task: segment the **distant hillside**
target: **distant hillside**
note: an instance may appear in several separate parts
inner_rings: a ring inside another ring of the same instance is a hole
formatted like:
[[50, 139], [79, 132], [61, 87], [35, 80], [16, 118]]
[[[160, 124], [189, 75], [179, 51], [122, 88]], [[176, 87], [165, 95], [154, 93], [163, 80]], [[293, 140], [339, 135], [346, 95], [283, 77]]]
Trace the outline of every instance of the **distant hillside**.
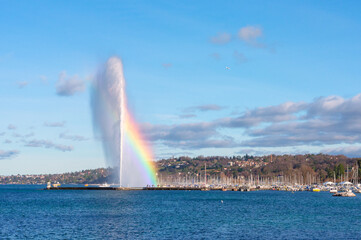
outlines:
[[51, 182], [59, 182], [63, 184], [72, 184], [70, 183], [79, 184], [83, 184], [87, 183], [92, 184], [97, 184], [106, 182], [110, 182], [112, 174], [111, 174], [113, 170], [109, 168], [105, 169], [106, 168], [98, 168], [100, 169], [86, 170], [75, 172], [59, 174], [47, 174], [25, 175], [0, 176], [0, 184], [45, 184], [50, 181]]
[[[331, 180], [335, 177], [338, 181], [345, 180], [348, 175], [348, 180], [359, 178], [361, 175], [361, 158], [351, 158], [341, 155], [336, 156], [321, 154], [307, 154], [305, 155], [283, 155], [253, 156], [248, 155], [227, 157], [223, 156], [212, 156], [206, 157], [200, 156], [192, 158], [184, 156], [176, 158], [164, 159], [156, 162], [158, 179], [164, 183], [170, 180], [192, 179], [204, 177], [205, 167], [207, 170], [207, 177], [212, 178], [220, 178], [236, 179], [253, 177], [274, 179], [275, 178], [301, 183], [314, 182], [322, 182], [327, 180]], [[86, 170], [61, 174], [18, 175], [8, 176], [0, 176], [0, 184], [46, 184], [48, 181], [66, 184], [72, 183], [77, 184], [83, 184], [87, 183], [92, 184], [111, 183], [115, 182], [116, 170], [109, 168], [98, 168], [100, 169]]]
[[183, 157], [161, 160], [157, 162], [159, 176], [166, 178], [170, 175], [176, 175], [181, 176], [185, 174], [191, 176], [204, 173], [205, 165], [207, 169], [207, 173], [210, 177], [215, 176], [235, 178], [242, 177], [256, 176], [264, 178], [272, 178], [282, 176], [292, 179], [301, 179], [313, 181], [324, 181], [335, 178], [339, 180], [344, 179], [348, 174], [349, 180], [355, 175], [361, 176], [360, 168], [356, 170], [356, 163], [361, 166], [361, 158], [351, 158], [341, 155], [336, 156], [321, 154], [308, 154], [304, 155], [272, 155], [257, 157], [248, 155], [227, 157], [215, 156], [205, 157], [201, 156], [193, 158], [187, 157]]

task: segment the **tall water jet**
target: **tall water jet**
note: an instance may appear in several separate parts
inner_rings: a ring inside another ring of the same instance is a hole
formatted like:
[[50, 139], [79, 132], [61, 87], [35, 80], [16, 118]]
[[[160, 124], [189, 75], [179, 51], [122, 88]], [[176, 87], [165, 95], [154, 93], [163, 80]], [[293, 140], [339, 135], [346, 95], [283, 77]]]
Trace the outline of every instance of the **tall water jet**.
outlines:
[[95, 135], [102, 141], [106, 162], [108, 166], [119, 169], [119, 185], [127, 187], [131, 187], [151, 185], [156, 185], [156, 177], [152, 151], [148, 143], [144, 140], [137, 124], [133, 119], [126, 102], [125, 80], [123, 72], [123, 68], [121, 60], [116, 57], [111, 57], [99, 70], [94, 80], [91, 100], [91, 104], [93, 116], [93, 123]]

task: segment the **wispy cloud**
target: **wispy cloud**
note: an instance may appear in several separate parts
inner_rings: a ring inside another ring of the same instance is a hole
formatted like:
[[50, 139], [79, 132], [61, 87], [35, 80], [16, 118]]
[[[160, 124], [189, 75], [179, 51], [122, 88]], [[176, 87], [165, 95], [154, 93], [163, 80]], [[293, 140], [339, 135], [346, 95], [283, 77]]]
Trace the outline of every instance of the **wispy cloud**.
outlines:
[[225, 44], [231, 41], [232, 36], [231, 35], [231, 34], [224, 32], [222, 33], [218, 33], [217, 35], [210, 38], [210, 42], [214, 44]]
[[31, 147], [50, 148], [65, 152], [66, 151], [71, 151], [73, 150], [73, 146], [58, 144], [51, 142], [53, 141], [47, 140], [39, 140], [33, 139], [35, 140], [27, 141], [25, 145], [25, 146], [30, 147]]
[[31, 137], [35, 135], [32, 131], [31, 133], [25, 134], [23, 135], [16, 133], [13, 134], [13, 137], [20, 138], [27, 138]]
[[26, 87], [29, 83], [30, 82], [24, 81], [20, 81], [22, 82], [17, 82], [17, 84], [18, 88], [22, 88]]
[[218, 111], [223, 109], [226, 108], [216, 104], [205, 104], [207, 105], [202, 105], [190, 107], [185, 109], [186, 112], [192, 112], [199, 111], [203, 112], [210, 111]]
[[8, 139], [5, 139], [4, 142], [5, 144], [9, 144], [13, 142], [12, 141]]
[[165, 141], [164, 144], [170, 147], [174, 147], [182, 149], [194, 149], [215, 148], [232, 148], [240, 146], [240, 144], [236, 142], [233, 138], [224, 136], [223, 138], [219, 139], [208, 139], [201, 141], [196, 140], [192, 141], [188, 140], [189, 141]]
[[80, 79], [77, 75], [71, 76], [73, 77], [68, 77], [65, 71], [64, 71], [60, 73], [59, 78], [56, 84], [56, 93], [60, 96], [71, 96], [75, 94], [75, 93], [82, 92], [85, 90], [85, 85], [84, 81]]
[[76, 141], [85, 141], [89, 139], [83, 136], [77, 135], [72, 135], [65, 133], [61, 133], [59, 136], [60, 138], [65, 139]]
[[249, 110], [237, 117], [227, 118], [220, 119], [219, 122], [222, 126], [226, 127], [235, 128], [246, 128], [258, 126], [262, 123], [271, 123], [287, 121], [296, 119], [296, 113], [307, 109], [308, 104], [301, 102], [297, 103], [293, 102], [286, 102], [279, 105], [273, 106], [254, 108], [256, 109]]
[[9, 159], [13, 157], [14, 157], [19, 154], [19, 151], [18, 150], [14, 150], [6, 151], [0, 150], [0, 160]]
[[244, 54], [241, 53], [237, 51], [234, 51], [233, 56], [237, 63], [243, 63], [247, 62], [247, 59]]
[[180, 117], [178, 118], [184, 118], [182, 119], [188, 118], [192, 118], [198, 116], [194, 114], [182, 114], [178, 116]]
[[8, 127], [9, 130], [15, 130], [17, 127], [15, 125], [11, 124], [9, 124]]
[[44, 84], [48, 83], [48, 77], [44, 75], [40, 75], [39, 77], [43, 84], [44, 82]]
[[195, 140], [206, 139], [218, 134], [214, 128], [212, 123], [207, 123], [201, 122], [199, 123], [184, 124], [174, 125], [161, 125], [143, 124], [143, 129], [149, 138], [147, 139], [156, 140], [183, 141], [184, 140]]
[[44, 123], [43, 125], [47, 127], [64, 127], [65, 123], [65, 121], [61, 121], [63, 122], [44, 122]]
[[213, 53], [210, 55], [213, 59], [218, 60], [222, 59], [221, 58], [220, 54], [218, 53]]
[[223, 45], [229, 43], [232, 39], [236, 39], [237, 38], [243, 42], [251, 46], [258, 48], [266, 48], [266, 46], [264, 43], [260, 42], [260, 40], [263, 36], [263, 29], [259, 26], [246, 26], [241, 28], [240, 28], [236, 36], [233, 37], [232, 34], [225, 32], [218, 33], [218, 34], [210, 38], [210, 42], [214, 44]]
[[247, 27], [243, 27], [239, 30], [238, 35], [239, 39], [252, 46], [260, 48], [264, 48], [265, 46], [265, 45], [259, 42], [259, 37], [260, 39], [263, 35], [263, 31], [261, 27], [257, 26], [245, 26]]
[[172, 68], [172, 64], [170, 63], [163, 63], [162, 66], [166, 69], [170, 68], [171, 66]]

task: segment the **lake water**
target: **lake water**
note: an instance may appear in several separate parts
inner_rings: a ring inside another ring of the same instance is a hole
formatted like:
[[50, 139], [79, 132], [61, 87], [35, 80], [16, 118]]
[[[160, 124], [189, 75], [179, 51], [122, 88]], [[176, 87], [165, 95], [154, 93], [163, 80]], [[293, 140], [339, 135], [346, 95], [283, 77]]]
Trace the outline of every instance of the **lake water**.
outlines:
[[361, 239], [361, 194], [354, 198], [342, 198], [332, 197], [330, 193], [261, 191], [250, 192], [192, 191], [50, 191], [40, 190], [43, 186], [8, 186], [0, 185], [0, 239], [217, 239], [268, 239], [272, 238], [283, 239]]

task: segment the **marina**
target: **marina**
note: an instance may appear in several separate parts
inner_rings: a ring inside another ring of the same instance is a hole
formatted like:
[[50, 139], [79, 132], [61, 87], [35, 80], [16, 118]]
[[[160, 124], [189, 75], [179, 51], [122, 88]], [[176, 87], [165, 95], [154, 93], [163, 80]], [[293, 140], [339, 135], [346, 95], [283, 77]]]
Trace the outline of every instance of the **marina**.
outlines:
[[53, 184], [49, 184], [44, 190], [79, 190], [120, 191], [223, 191], [221, 192], [230, 191], [248, 192], [251, 191], [288, 191], [292, 192], [301, 191], [308, 191], [317, 193], [320, 192], [328, 192], [335, 196], [348, 197], [352, 197], [356, 196], [355, 193], [361, 193], [361, 188], [360, 184], [354, 185], [348, 182], [336, 184], [332, 182], [328, 182], [321, 185], [252, 185], [230, 185], [226, 186], [216, 185], [192, 185], [186, 186], [182, 185], [176, 186], [171, 185], [165, 186], [157, 186], [135, 187], [123, 187], [107, 185], [105, 188], [103, 185], [94, 185], [90, 186], [87, 184], [84, 186], [62, 186], [58, 183]]
[[53, 183], [48, 182], [45, 190], [94, 190], [137, 191], [141, 190], [150, 191], [171, 191], [175, 190], [180, 191], [220, 191], [224, 192], [229, 191], [238, 191], [243, 192], [267, 190], [278, 191], [289, 191], [294, 192], [299, 191], [322, 192], [328, 192], [338, 197], [356, 197], [355, 193], [361, 193], [361, 184], [358, 183], [358, 171], [359, 167], [356, 163], [356, 167], [352, 169], [352, 175], [349, 179], [348, 165], [347, 167], [346, 176], [341, 177], [341, 181], [337, 183], [335, 175], [333, 181], [327, 181], [321, 184], [319, 179], [309, 176], [309, 184], [299, 184], [297, 181], [304, 183], [306, 179], [289, 176], [279, 176], [276, 178], [263, 178], [259, 176], [253, 177], [252, 173], [248, 178], [223, 178], [215, 176], [207, 176], [207, 166], [205, 163], [204, 168], [203, 176], [197, 174], [196, 177], [191, 177], [186, 175], [183, 177], [179, 176], [171, 181], [165, 181], [160, 178], [156, 179], [157, 185], [148, 185], [145, 187], [123, 187], [118, 184], [108, 184], [108, 183], [88, 185], [90, 184], [85, 184], [82, 186], [63, 186], [58, 182]]

